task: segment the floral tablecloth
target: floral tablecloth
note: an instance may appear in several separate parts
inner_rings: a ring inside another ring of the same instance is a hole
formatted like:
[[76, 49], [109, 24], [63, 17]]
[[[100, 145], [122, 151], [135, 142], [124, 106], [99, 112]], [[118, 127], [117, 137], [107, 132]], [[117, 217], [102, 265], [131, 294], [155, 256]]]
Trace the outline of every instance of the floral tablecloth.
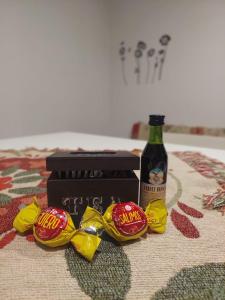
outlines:
[[[88, 263], [75, 252], [71, 246], [54, 249], [48, 249], [35, 243], [31, 233], [24, 236], [17, 234], [12, 227], [13, 220], [22, 205], [30, 203], [33, 195], [37, 195], [39, 204], [43, 207], [47, 207], [46, 184], [48, 173], [45, 169], [45, 157], [52, 153], [56, 149], [48, 150], [27, 149], [22, 151], [9, 150], [0, 152], [0, 299], [64, 299], [171, 299], [225, 299], [225, 226], [224, 205], [218, 210], [209, 210], [203, 209], [203, 201], [207, 196], [209, 200], [213, 198], [218, 188], [224, 192], [225, 186], [225, 165], [195, 152], [181, 152], [169, 153], [169, 166], [167, 190], [167, 204], [169, 211], [167, 232], [163, 235], [149, 234], [138, 241], [128, 243], [122, 246], [104, 240], [100, 249], [92, 263]], [[219, 200], [223, 201], [224, 193]]]

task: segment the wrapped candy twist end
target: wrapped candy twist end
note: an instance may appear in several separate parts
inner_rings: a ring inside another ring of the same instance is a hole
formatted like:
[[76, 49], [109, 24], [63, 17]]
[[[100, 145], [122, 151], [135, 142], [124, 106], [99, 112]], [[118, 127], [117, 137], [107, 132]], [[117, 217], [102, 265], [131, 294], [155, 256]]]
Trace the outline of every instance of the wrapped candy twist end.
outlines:
[[34, 197], [34, 202], [31, 204], [21, 209], [15, 218], [13, 224], [13, 226], [18, 232], [23, 233], [28, 230], [32, 229], [41, 211], [41, 210], [36, 200], [36, 197]]
[[145, 211], [146, 217], [147, 215], [149, 229], [154, 232], [159, 233], [164, 233], [166, 230], [167, 216], [168, 214], [167, 209], [165, 203], [165, 201], [161, 199], [158, 199], [148, 204]]

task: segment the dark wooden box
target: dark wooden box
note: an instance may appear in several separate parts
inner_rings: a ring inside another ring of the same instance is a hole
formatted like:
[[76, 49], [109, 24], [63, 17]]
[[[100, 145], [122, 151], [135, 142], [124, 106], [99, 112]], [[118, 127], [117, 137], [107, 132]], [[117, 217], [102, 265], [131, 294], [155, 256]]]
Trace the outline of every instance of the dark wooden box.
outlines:
[[46, 158], [47, 170], [52, 172], [48, 180], [47, 186], [48, 200], [48, 206], [55, 206], [67, 210], [73, 218], [75, 225], [78, 225], [87, 205], [98, 209], [102, 214], [112, 202], [124, 202], [129, 201], [138, 202], [138, 194], [139, 182], [133, 170], [138, 170], [140, 166], [139, 157], [125, 151], [109, 152], [87, 152], [80, 152], [56, 153]]

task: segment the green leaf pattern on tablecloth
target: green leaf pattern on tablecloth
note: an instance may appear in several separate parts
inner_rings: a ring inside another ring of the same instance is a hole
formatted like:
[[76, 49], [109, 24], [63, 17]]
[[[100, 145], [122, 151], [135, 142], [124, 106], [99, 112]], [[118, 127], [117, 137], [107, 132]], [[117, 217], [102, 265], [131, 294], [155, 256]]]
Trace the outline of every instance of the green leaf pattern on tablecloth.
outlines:
[[217, 300], [221, 299], [225, 299], [225, 263], [207, 263], [209, 264], [201, 265], [189, 268], [184, 268], [168, 281], [168, 283], [166, 287], [156, 292], [152, 299], [153, 300], [204, 300], [209, 300], [213, 299]]
[[29, 195], [42, 193], [46, 192], [46, 188], [34, 187], [26, 187], [22, 188], [17, 188], [11, 189], [10, 188], [9, 193], [12, 193], [20, 195]]
[[4, 169], [0, 172], [0, 178], [2, 177], [3, 179], [9, 175], [9, 182], [11, 185], [11, 187], [7, 187], [1, 190], [0, 197], [0, 207], [2, 207], [8, 204], [13, 200], [13, 196], [12, 194], [22, 195], [26, 195], [39, 194], [45, 192], [46, 192], [46, 188], [44, 188], [37, 186], [42, 179], [44, 179], [44, 177], [40, 175], [40, 170], [36, 169], [26, 170], [21, 169], [19, 166], [16, 165], [11, 167]]
[[1, 193], [0, 194], [0, 207], [2, 207], [6, 205], [10, 202], [12, 198], [8, 195]]
[[88, 262], [77, 253], [72, 246], [66, 249], [65, 255], [71, 276], [76, 278], [82, 290], [93, 299], [104, 300], [120, 300], [124, 299], [126, 294], [130, 288], [131, 272], [130, 262], [122, 247], [114, 244], [108, 241], [102, 241], [100, 245], [100, 252], [97, 253], [92, 263]]
[[43, 177], [39, 175], [35, 176], [29, 176], [28, 178], [28, 176], [16, 179], [15, 179], [11, 182], [14, 184], [16, 184], [20, 183], [18, 184], [25, 183], [34, 182], [42, 179]]
[[32, 169], [34, 170], [22, 171], [21, 171], [14, 175], [14, 177], [18, 177], [27, 176], [35, 174], [39, 174], [39, 170], [37, 169]]
[[5, 169], [1, 172], [1, 176], [7, 176], [17, 171], [19, 168], [18, 166], [15, 166]]

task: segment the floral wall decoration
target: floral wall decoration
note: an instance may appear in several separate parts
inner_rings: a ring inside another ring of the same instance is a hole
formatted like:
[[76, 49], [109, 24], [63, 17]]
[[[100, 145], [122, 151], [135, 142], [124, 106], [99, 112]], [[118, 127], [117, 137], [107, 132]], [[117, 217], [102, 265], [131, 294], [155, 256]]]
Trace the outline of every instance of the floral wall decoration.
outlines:
[[147, 43], [143, 41], [139, 41], [134, 49], [129, 46], [126, 46], [125, 42], [123, 41], [120, 43], [119, 54], [121, 62], [122, 79], [124, 84], [128, 86], [127, 67], [127, 60], [129, 56], [134, 56], [134, 73], [137, 84], [144, 83], [146, 84], [153, 83], [157, 80], [161, 80], [163, 75], [163, 71], [166, 59], [166, 56], [168, 51], [168, 47], [171, 41], [171, 36], [167, 34], [163, 34], [159, 39], [159, 44], [157, 48], [152, 47], [148, 47]]

